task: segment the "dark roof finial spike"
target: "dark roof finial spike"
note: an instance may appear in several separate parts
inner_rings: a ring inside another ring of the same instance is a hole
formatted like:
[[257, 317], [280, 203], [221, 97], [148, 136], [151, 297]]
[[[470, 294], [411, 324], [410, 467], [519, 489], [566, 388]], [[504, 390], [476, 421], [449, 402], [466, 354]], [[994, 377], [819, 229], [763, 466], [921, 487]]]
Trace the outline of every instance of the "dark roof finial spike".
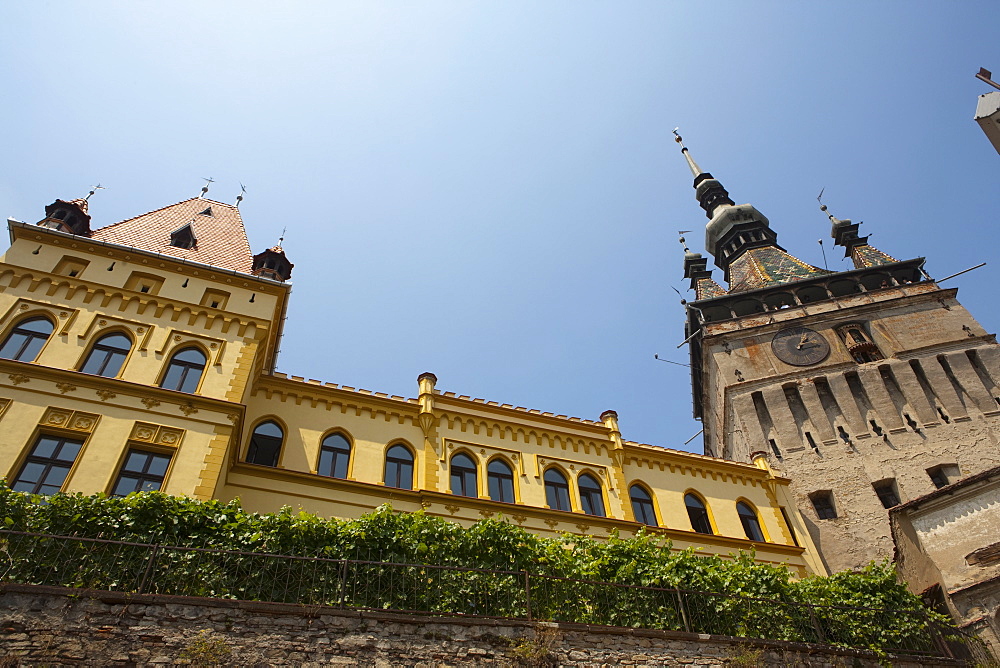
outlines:
[[244, 198], [244, 196], [246, 191], [246, 187], [240, 182], [241, 191], [239, 195], [237, 196], [235, 206], [237, 209]]
[[203, 179], [206, 183], [201, 190], [201, 194], [197, 198], [204, 198], [208, 191], [211, 183], [214, 183], [214, 179], [210, 177], [206, 178], [203, 177]]
[[690, 155], [688, 149], [684, 146], [682, 137], [679, 133], [679, 128], [675, 127], [673, 131], [672, 131], [675, 137], [675, 141], [680, 145], [681, 151], [687, 162], [693, 176], [697, 177], [703, 173], [701, 169]]

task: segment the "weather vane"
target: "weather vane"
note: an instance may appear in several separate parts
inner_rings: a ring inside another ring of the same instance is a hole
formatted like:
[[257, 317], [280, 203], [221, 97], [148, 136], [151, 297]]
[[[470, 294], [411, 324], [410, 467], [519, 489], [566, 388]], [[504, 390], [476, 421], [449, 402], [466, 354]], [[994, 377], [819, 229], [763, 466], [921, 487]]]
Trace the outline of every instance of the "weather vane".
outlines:
[[235, 206], [238, 208], [244, 197], [246, 191], [246, 187], [240, 182], [241, 191], [236, 200]]
[[91, 186], [91, 190], [89, 191], [87, 195], [84, 200], [88, 202], [90, 197], [95, 194], [96, 191], [102, 189], [107, 189], [99, 183], [97, 185]]
[[203, 187], [199, 196], [199, 198], [203, 198], [207, 193], [209, 189], [210, 183], [214, 183], [214, 179], [210, 177], [206, 178], [203, 177], [203, 180], [207, 182]]

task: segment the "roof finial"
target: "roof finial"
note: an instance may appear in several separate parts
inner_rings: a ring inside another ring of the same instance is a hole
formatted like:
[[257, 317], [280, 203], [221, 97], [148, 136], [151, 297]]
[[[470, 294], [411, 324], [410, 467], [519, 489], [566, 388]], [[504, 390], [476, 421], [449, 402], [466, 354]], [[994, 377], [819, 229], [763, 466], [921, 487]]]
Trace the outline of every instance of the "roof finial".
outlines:
[[688, 149], [684, 146], [682, 137], [679, 133], [679, 128], [676, 126], [672, 132], [675, 136], [675, 141], [681, 146], [681, 151], [684, 156], [693, 175], [696, 177], [703, 173], [701, 169], [690, 155]]
[[690, 230], [681, 230], [683, 231], [678, 231], [679, 237], [678, 241], [682, 246], [686, 254], [691, 252], [689, 248], [683, 235], [692, 231]]
[[84, 201], [88, 201], [91, 196], [95, 194], [96, 191], [102, 189], [107, 189], [99, 183], [97, 185], [91, 186], [91, 190], [89, 191], [87, 195], [84, 199]]
[[817, 201], [819, 202], [821, 211], [827, 214], [830, 221], [835, 225], [844, 222], [839, 219], [835, 218], [832, 214], [828, 212], [828, 207], [822, 203], [822, 197], [825, 191], [825, 187], [823, 187], [817, 197]]
[[244, 195], [246, 191], [246, 187], [240, 182], [241, 191], [236, 200], [235, 206], [237, 209], [244, 198]]
[[287, 227], [283, 227], [283, 229], [276, 248], [281, 249], [282, 247], [283, 241], [285, 237], [285, 235], [287, 231]]
[[208, 191], [211, 183], [214, 183], [214, 179], [210, 177], [206, 178], [202, 177], [206, 182], [205, 186], [201, 190], [201, 194], [197, 197], [204, 198]]

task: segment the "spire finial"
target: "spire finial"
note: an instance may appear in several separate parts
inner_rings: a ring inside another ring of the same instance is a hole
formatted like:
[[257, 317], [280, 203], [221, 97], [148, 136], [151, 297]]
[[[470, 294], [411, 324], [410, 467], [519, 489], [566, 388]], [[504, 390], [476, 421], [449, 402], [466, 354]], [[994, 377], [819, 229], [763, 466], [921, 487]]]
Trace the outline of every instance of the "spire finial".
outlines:
[[839, 219], [835, 218], [832, 214], [828, 212], [828, 208], [822, 201], [822, 197], [825, 191], [825, 187], [823, 187], [817, 197], [817, 201], [819, 202], [820, 206], [820, 210], [826, 214], [831, 222], [835, 225], [844, 222]]
[[283, 241], [285, 237], [287, 231], [287, 227], [283, 227], [283, 229], [278, 241], [277, 248], [281, 249], [282, 247]]
[[239, 195], [237, 196], [235, 206], [237, 209], [244, 198], [244, 196], [246, 191], [246, 187], [240, 182], [241, 191]]
[[95, 194], [96, 191], [102, 189], [107, 189], [99, 183], [91, 187], [91, 189], [87, 195], [84, 199], [84, 201], [88, 201], [91, 196]]
[[691, 230], [683, 230], [678, 232], [679, 236], [678, 240], [685, 252], [685, 254], [691, 253], [686, 241], [685, 237], [683, 235], [691, 232]]
[[200, 193], [199, 198], [203, 198], [207, 193], [211, 184], [214, 183], [214, 179], [210, 177], [206, 178], [203, 177], [203, 179], [206, 183], [201, 190], [201, 195]]
[[684, 156], [693, 175], [693, 176], [697, 177], [704, 172], [701, 169], [690, 155], [688, 149], [684, 146], [682, 137], [679, 133], [679, 127], [675, 127], [672, 132], [675, 137], [675, 141], [681, 146], [681, 151]]

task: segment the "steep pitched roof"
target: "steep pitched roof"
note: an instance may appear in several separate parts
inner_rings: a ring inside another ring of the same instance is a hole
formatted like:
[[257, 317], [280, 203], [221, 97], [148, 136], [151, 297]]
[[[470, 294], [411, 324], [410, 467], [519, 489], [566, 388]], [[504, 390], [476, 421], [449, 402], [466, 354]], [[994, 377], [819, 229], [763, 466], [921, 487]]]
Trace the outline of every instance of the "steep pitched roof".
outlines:
[[773, 245], [749, 249], [729, 267], [730, 293], [739, 292], [772, 286], [834, 273], [808, 264]]
[[[93, 231], [91, 238], [107, 242], [165, 254], [221, 268], [247, 273], [251, 272], [252, 256], [244, 225], [238, 209], [231, 205], [202, 198], [193, 198]], [[183, 248], [171, 245], [171, 234], [190, 223], [198, 243], [192, 248]], [[210, 215], [201, 214], [210, 208]]]

